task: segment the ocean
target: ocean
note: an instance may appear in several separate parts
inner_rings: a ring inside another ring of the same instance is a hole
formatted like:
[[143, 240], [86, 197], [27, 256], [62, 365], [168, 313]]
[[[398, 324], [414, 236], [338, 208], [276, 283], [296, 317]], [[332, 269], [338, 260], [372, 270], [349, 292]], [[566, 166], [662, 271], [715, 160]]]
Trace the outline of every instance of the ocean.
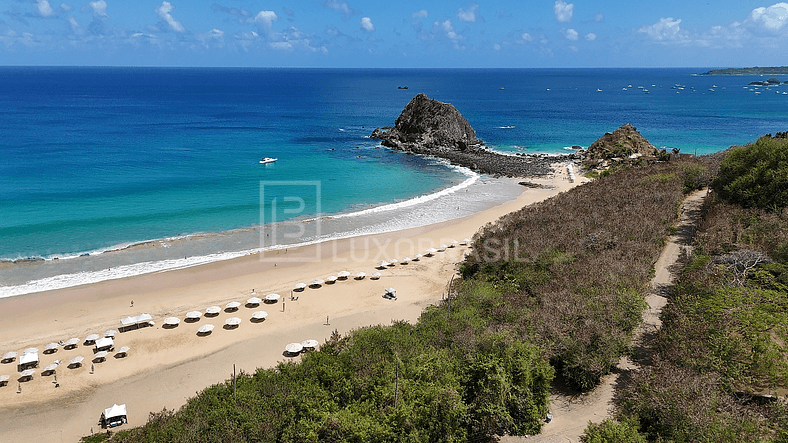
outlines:
[[[768, 88], [747, 86], [756, 76], [697, 76], [708, 69], [306, 69], [75, 67], [0, 67], [0, 237], [0, 298], [222, 260], [273, 247], [401, 229], [461, 217], [516, 197], [517, 191], [505, 181], [433, 160], [392, 151], [367, 138], [374, 128], [392, 124], [409, 100], [419, 92], [456, 106], [489, 148], [507, 152], [566, 154], [575, 146], [584, 146], [625, 123], [632, 123], [653, 144], [700, 155], [753, 141], [760, 135], [787, 130], [788, 85]], [[297, 236], [277, 237], [278, 242], [267, 242], [282, 224], [297, 223], [306, 228]], [[275, 163], [259, 165], [260, 157], [278, 157]]]

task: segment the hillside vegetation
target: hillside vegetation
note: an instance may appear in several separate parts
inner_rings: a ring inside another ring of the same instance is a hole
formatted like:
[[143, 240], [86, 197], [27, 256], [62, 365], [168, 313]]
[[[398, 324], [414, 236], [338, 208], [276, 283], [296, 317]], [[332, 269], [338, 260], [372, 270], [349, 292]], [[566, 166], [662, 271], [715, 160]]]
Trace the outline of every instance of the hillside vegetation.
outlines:
[[701, 187], [709, 166], [697, 159], [622, 169], [541, 203], [517, 211], [482, 229], [474, 238], [473, 252], [460, 267], [461, 279], [454, 281], [450, 300], [426, 309], [416, 324], [401, 323], [359, 329], [343, 337], [336, 334], [318, 350], [305, 354], [300, 363], [285, 363], [238, 377], [236, 394], [231, 380], [205, 389], [176, 412], [166, 410], [151, 415], [147, 425], [113, 434], [112, 442], [181, 442], [192, 441], [243, 442], [303, 441], [314, 442], [349, 441], [469, 441], [494, 441], [497, 434], [538, 434], [547, 413], [551, 382], [557, 374], [579, 390], [591, 390], [629, 348], [630, 334], [640, 320], [652, 267], [677, 218], [677, 210], [685, 192]]

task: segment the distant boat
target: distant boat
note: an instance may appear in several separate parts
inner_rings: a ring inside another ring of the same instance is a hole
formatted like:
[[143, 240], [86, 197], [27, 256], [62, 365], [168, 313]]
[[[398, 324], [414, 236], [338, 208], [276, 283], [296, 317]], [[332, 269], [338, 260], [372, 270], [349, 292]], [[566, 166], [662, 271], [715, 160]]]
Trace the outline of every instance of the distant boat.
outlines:
[[406, 90], [409, 89], [408, 86], [398, 86], [398, 89]]
[[275, 162], [279, 159], [276, 158], [264, 157], [258, 162], [261, 164], [266, 164]]
[[598, 92], [602, 92], [602, 90], [598, 88], [596, 91]]

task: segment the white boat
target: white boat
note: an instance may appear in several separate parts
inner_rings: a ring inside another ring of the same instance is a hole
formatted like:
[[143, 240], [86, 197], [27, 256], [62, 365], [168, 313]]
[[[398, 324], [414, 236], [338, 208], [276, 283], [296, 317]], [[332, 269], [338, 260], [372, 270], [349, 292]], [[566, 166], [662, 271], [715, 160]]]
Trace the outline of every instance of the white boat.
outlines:
[[272, 163], [278, 160], [277, 158], [264, 157], [258, 162], [261, 164], [265, 164]]

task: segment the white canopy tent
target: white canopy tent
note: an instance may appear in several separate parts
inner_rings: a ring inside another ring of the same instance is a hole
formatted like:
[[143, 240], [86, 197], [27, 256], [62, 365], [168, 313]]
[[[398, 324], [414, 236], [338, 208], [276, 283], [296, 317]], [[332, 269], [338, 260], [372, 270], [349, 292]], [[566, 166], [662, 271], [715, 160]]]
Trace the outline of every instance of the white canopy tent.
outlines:
[[35, 352], [27, 352], [23, 353], [21, 357], [19, 357], [19, 362], [18, 366], [20, 371], [22, 371], [28, 368], [33, 368], [39, 365], [39, 356], [37, 351]]
[[103, 337], [96, 341], [96, 343], [95, 347], [96, 351], [109, 350], [114, 346], [114, 342], [113, 338], [109, 337]]
[[152, 320], [151, 314], [144, 313], [139, 315], [126, 317], [121, 320], [122, 329], [125, 328], [130, 328], [134, 325], [137, 329], [142, 324], [146, 324]]
[[113, 406], [104, 410], [104, 419], [107, 427], [112, 427], [127, 423], [127, 411], [125, 403], [121, 405], [113, 404]]

